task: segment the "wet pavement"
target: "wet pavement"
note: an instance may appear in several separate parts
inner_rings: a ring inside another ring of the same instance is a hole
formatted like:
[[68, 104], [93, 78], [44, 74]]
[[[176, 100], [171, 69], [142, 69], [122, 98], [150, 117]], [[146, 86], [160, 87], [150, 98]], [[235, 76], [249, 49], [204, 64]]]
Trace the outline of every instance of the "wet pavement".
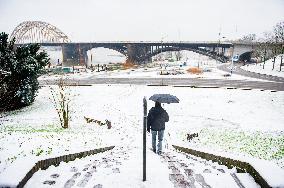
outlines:
[[[244, 64], [242, 63], [234, 63], [235, 68], [234, 66], [233, 74], [237, 74], [239, 75], [248, 77], [253, 78], [265, 80], [267, 81], [278, 82], [284, 83], [284, 79], [283, 77], [279, 77], [270, 75], [257, 73], [253, 72], [247, 71], [241, 68]], [[226, 72], [230, 73], [231, 71], [230, 66], [232, 65], [227, 63], [220, 66], [218, 66], [218, 70], [219, 69]]]
[[[241, 88], [239, 89], [245, 88], [265, 90], [284, 91], [284, 82], [275, 82], [259, 81], [237, 80], [210, 79], [186, 78], [92, 78], [84, 80], [71, 80], [67, 81], [67, 84], [76, 85], [103, 84], [129, 84], [138, 85], [161, 86], [165, 86], [170, 85], [168, 86], [185, 87], [213, 87], [236, 88]], [[45, 82], [40, 82], [41, 85], [49, 85], [56, 84], [56, 81], [49, 81]]]
[[[233, 74], [238, 74], [249, 78], [260, 79], [256, 81], [254, 80], [238, 80], [226, 79], [224, 76], [224, 79], [213, 79], [191, 78], [163, 77], [155, 78], [101, 78], [94, 76], [88, 78], [72, 79], [66, 80], [66, 84], [75, 85], [80, 85], [105, 84], [128, 84], [139, 85], [160, 86], [164, 86], [171, 85], [169, 86], [192, 87], [215, 87], [232, 88], [241, 89], [245, 88], [265, 90], [280, 91], [284, 91], [284, 78], [269, 75], [265, 75], [246, 71], [240, 68], [243, 64], [236, 64], [236, 68], [233, 72]], [[40, 80], [40, 85], [50, 85], [58, 83], [56, 80]], [[219, 66], [218, 65], [218, 69], [230, 73], [230, 64], [223, 64]]]

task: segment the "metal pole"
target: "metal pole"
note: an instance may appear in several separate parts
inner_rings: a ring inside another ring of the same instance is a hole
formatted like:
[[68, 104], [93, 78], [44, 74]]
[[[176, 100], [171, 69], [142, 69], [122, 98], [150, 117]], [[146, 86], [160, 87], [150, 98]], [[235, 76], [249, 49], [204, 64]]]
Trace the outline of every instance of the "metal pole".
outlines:
[[281, 73], [281, 69], [283, 60], [283, 55], [281, 55], [280, 70]]
[[263, 68], [262, 66], [263, 70], [265, 65], [266, 59], [266, 49], [265, 47], [264, 57]]
[[220, 39], [221, 31], [221, 27], [218, 34], [217, 50], [217, 53], [215, 54], [216, 56], [215, 55], [216, 61], [216, 65], [218, 62], [217, 57], [219, 54], [219, 47]]
[[276, 57], [273, 57], [273, 66], [272, 70], [274, 70], [275, 65]]
[[232, 76], [234, 64], [233, 59], [232, 57], [231, 61], [231, 65], [230, 70], [231, 76]]
[[146, 136], [147, 120], [147, 101], [145, 97], [143, 99], [143, 107], [144, 111], [143, 122], [143, 181], [146, 181]]
[[280, 67], [280, 71], [281, 73], [281, 69], [283, 58], [282, 54], [281, 57]]

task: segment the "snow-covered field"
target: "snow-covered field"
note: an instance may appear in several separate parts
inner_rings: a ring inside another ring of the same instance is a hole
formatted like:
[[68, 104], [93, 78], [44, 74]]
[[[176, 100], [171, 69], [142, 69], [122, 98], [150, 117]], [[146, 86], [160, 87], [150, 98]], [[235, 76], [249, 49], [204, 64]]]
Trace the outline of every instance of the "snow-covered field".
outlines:
[[[132, 68], [124, 70], [104, 71], [97, 72], [93, 71], [87, 69], [86, 72], [75, 73], [71, 73], [63, 75], [63, 78], [70, 79], [87, 79], [91, 77], [104, 78], [188, 78], [211, 79], [239, 80], [257, 80], [259, 79], [250, 78], [242, 76], [235, 74], [230, 75], [226, 72], [216, 69], [219, 63], [214, 60], [207, 58], [200, 60], [193, 60], [186, 62], [186, 65], [182, 64], [186, 61], [177, 61], [173, 62], [163, 61], [154, 62], [137, 68]], [[43, 75], [38, 79], [42, 81], [58, 79], [62, 77], [62, 75], [54, 75]], [[188, 68], [199, 67], [200, 70], [202, 70], [202, 73], [198, 74], [187, 72]]]
[[[36, 100], [32, 105], [19, 110], [0, 114], [0, 181], [7, 179], [6, 174], [12, 179], [20, 164], [24, 166], [22, 161], [28, 161], [27, 166], [39, 160], [113, 145], [117, 148], [124, 148], [130, 157], [129, 163], [140, 166], [141, 160], [136, 164], [142, 144], [143, 108], [142, 102], [144, 95], [147, 99], [155, 93], [171, 93], [180, 99], [180, 104], [164, 104], [163, 106], [169, 114], [170, 120], [166, 126], [164, 151], [172, 149], [170, 144], [175, 144], [225, 156], [232, 156], [255, 161], [262, 159], [270, 161], [284, 170], [284, 92], [275, 92], [255, 90], [231, 90], [212, 88], [187, 88], [166, 86], [160, 87], [133, 85], [102, 85], [68, 87], [71, 97], [71, 116], [70, 129], [61, 129], [57, 114], [51, 101], [51, 87], [56, 89], [57, 86], [45, 86], [40, 89]], [[252, 80], [252, 79], [234, 74], [230, 77], [224, 77], [225, 73], [217, 69], [218, 63], [212, 59], [199, 57], [178, 62], [155, 62], [146, 66], [135, 69], [119, 70], [107, 72], [93, 72], [89, 71], [80, 73], [63, 75], [68, 79], [87, 79], [91, 77], [111, 77], [115, 78], [134, 77], [179, 77], [209, 79], [233, 79]], [[170, 172], [162, 165], [155, 162], [161, 160], [150, 151], [150, 135], [148, 135], [148, 155], [150, 159], [149, 174], [161, 173], [165, 175]], [[103, 122], [107, 119], [111, 122], [112, 128], [108, 130], [107, 126], [100, 126], [96, 123], [87, 123], [84, 117], [92, 118]], [[68, 165], [60, 164], [62, 170], [69, 168], [71, 164], [75, 166], [86, 165], [94, 158], [87, 158], [81, 161], [76, 160]], [[29, 183], [34, 186], [42, 186], [43, 177], [45, 172], [39, 172]], [[155, 178], [150, 184], [139, 184], [137, 179], [128, 185], [136, 185], [140, 187], [157, 187], [159, 180]], [[201, 74], [190, 74], [186, 70], [191, 67], [199, 67], [205, 71]], [[60, 79], [60, 75], [45, 76], [39, 80]], [[198, 133], [198, 137], [193, 138], [189, 143], [187, 139], [187, 134]], [[203, 174], [206, 180], [214, 184], [215, 177]], [[183, 73], [174, 75], [159, 75], [160, 71], [172, 73]], [[173, 185], [166, 179], [163, 187], [170, 187]], [[148, 111], [155, 103], [148, 100]], [[131, 172], [133, 177], [137, 170], [131, 169], [124, 172]], [[119, 181], [127, 182], [125, 177], [120, 177]], [[98, 175], [103, 180], [109, 172], [104, 175]], [[55, 167], [47, 171], [52, 173]], [[186, 61], [186, 65], [180, 65]], [[62, 186], [65, 180], [61, 180]], [[246, 179], [244, 176], [239, 179]]]
[[[211, 79], [241, 80], [259, 80], [242, 76], [236, 74], [228, 75], [228, 73], [222, 71], [216, 68], [220, 65], [220, 62], [206, 56], [201, 55], [193, 52], [187, 51], [181, 51], [182, 57], [180, 61], [173, 61], [165, 60], [165, 56], [169, 55], [165, 52], [163, 53], [164, 57], [151, 63], [137, 67], [138, 68], [131, 68], [124, 70], [123, 69], [111, 71], [103, 71], [97, 72], [97, 68], [93, 71], [87, 68], [86, 72], [72, 73], [63, 75], [64, 78], [69, 79], [87, 79], [91, 77], [126, 78], [132, 77], [145, 78], [162, 78], [166, 77], [173, 78], [188, 78]], [[106, 62], [117, 63], [125, 63], [125, 57], [120, 57], [118, 52], [112, 50], [108, 50], [99, 48], [88, 52], [88, 67], [92, 64], [95, 69], [98, 64], [109, 64]], [[44, 81], [58, 79], [62, 77], [62, 75], [57, 75], [51, 74], [49, 75], [44, 75], [39, 78], [39, 80]], [[59, 59], [60, 62], [62, 57], [59, 54], [62, 52], [56, 51], [48, 51], [51, 59]], [[192, 67], [199, 68], [203, 73], [197, 74], [189, 73], [187, 70]], [[168, 59], [174, 59], [174, 57]], [[160, 74], [162, 71], [163, 75]]]
[[[240, 67], [245, 70], [262, 74], [272, 75], [273, 76], [284, 77], [284, 67], [283, 65], [280, 71], [281, 56], [283, 56], [282, 64], [283, 63], [284, 65], [284, 54], [280, 54], [282, 55], [278, 55], [275, 60], [275, 64], [274, 62], [273, 64], [273, 59], [271, 59], [267, 60], [265, 64], [264, 63], [251, 64], [247, 64], [247, 65]], [[274, 63], [274, 68], [273, 70], [273, 65]], [[264, 64], [264, 66], [262, 65]]]
[[[168, 104], [162, 105], [170, 115], [170, 121], [167, 125], [165, 140], [167, 145], [174, 144], [184, 145], [199, 149], [230, 153], [236, 155], [259, 158], [273, 161], [283, 168], [284, 164], [283, 156], [284, 140], [284, 93], [254, 90], [248, 91], [240, 90], [184, 88], [168, 87], [155, 87], [131, 85], [95, 85], [87, 87], [71, 87], [70, 92], [74, 95], [72, 105], [73, 112], [70, 129], [63, 130], [60, 126], [55, 111], [50, 100], [50, 87], [41, 88], [34, 104], [20, 110], [9, 113], [1, 114], [1, 125], [0, 174], [11, 166], [16, 161], [25, 158], [34, 160], [102, 147], [113, 145], [118, 146], [123, 146], [127, 145], [138, 146], [142, 144], [142, 100], [145, 95], [148, 99], [153, 93], [170, 93], [177, 96], [180, 100], [180, 104]], [[106, 118], [112, 122], [112, 130], [104, 126], [99, 126], [95, 123], [86, 123], [84, 116], [104, 121]], [[197, 133], [200, 135], [189, 143], [186, 139], [186, 133]], [[153, 101], [148, 101], [148, 108], [154, 105]]]

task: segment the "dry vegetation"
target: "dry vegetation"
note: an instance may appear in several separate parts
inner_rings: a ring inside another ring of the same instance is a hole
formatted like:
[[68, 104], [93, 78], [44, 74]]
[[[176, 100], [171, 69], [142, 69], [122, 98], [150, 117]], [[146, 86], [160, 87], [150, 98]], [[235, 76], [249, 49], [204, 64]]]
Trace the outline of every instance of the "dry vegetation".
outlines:
[[193, 74], [202, 74], [202, 69], [196, 67], [192, 67], [188, 69], [187, 68], [187, 72]]

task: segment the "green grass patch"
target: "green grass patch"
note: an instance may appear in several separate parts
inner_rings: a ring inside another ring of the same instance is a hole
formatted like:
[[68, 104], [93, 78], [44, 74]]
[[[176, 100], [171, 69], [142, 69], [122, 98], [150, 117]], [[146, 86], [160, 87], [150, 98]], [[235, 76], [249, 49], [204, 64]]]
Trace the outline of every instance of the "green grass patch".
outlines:
[[198, 139], [200, 144], [205, 145], [209, 147], [216, 147], [226, 151], [232, 151], [236, 152], [245, 153], [258, 158], [269, 160], [276, 159], [280, 159], [284, 157], [284, 135], [275, 134], [259, 132], [246, 132], [239, 130], [233, 129], [207, 128], [201, 130], [197, 139]]
[[11, 126], [5, 126], [1, 127], [0, 131], [3, 132], [13, 132], [30, 133], [40, 133], [49, 132], [56, 133], [64, 131], [64, 129], [58, 126], [52, 125], [50, 125], [39, 127], [21, 126], [13, 126], [9, 125]]

